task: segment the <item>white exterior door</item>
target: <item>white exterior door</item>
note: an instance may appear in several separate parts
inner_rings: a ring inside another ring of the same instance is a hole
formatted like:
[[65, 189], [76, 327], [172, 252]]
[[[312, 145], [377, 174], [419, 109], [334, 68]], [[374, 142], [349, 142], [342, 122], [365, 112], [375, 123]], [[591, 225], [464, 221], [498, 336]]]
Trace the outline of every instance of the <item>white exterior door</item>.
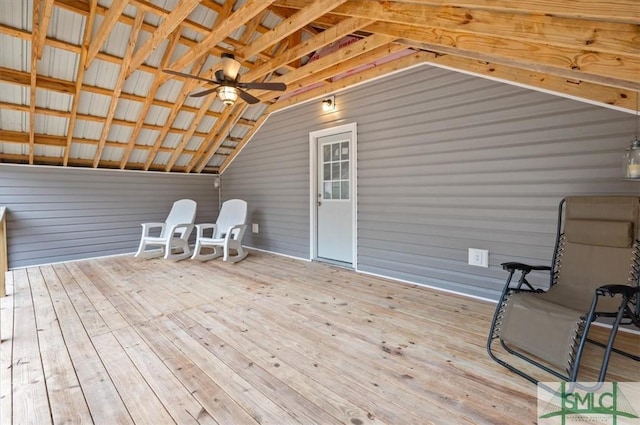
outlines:
[[354, 230], [355, 224], [355, 205], [354, 168], [355, 164], [354, 131], [341, 129], [336, 129], [336, 133], [323, 135], [314, 139], [316, 144], [316, 161], [315, 214], [316, 219], [315, 234], [315, 258], [339, 262], [354, 265], [355, 237]]

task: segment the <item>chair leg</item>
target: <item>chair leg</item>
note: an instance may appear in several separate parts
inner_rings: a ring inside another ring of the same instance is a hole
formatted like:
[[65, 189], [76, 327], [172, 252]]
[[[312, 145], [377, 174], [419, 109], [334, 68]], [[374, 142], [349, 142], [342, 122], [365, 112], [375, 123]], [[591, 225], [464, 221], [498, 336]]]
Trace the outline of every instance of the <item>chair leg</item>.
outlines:
[[[203, 245], [198, 241], [195, 246], [193, 254], [190, 259], [202, 261], [207, 261], [223, 256], [223, 251], [221, 247], [215, 246], [209, 246]], [[202, 248], [210, 248], [214, 251], [210, 254], [202, 254]]]
[[[188, 242], [181, 239], [175, 240], [169, 240], [165, 247], [165, 253], [164, 258], [170, 260], [175, 261], [179, 261], [187, 258], [191, 256], [191, 252], [189, 247]], [[174, 254], [171, 249], [181, 249], [183, 253]]]
[[[240, 261], [244, 259], [248, 254], [243, 248], [241, 244], [234, 244], [234, 246], [224, 246], [224, 255], [223, 260], [228, 262], [235, 263]], [[234, 249], [237, 251], [236, 255], [230, 255], [230, 249]]]
[[165, 253], [165, 248], [161, 244], [159, 249], [147, 250], [147, 242], [143, 239], [140, 243], [138, 250], [134, 256], [134, 257], [144, 259], [149, 259], [153, 258], [162, 257]]

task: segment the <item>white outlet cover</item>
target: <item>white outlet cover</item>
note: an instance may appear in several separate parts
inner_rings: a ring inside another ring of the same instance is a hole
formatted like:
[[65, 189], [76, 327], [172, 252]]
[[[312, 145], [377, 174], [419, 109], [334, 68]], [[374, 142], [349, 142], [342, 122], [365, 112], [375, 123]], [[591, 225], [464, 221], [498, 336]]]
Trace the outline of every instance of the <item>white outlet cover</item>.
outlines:
[[489, 267], [488, 262], [489, 253], [488, 250], [481, 249], [469, 248], [468, 251], [468, 264], [470, 265], [488, 268]]
[[259, 233], [259, 224], [257, 223], [252, 223], [252, 232], [255, 233]]

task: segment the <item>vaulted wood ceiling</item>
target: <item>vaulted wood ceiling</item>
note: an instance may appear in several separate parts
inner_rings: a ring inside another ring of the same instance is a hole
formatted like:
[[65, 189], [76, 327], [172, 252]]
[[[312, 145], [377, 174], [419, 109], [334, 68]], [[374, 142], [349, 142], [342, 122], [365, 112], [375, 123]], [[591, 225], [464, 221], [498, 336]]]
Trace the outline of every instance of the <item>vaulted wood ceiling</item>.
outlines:
[[[370, 1], [366, 0], [57, 0], [1, 0], [0, 5], [0, 158], [2, 162], [195, 173], [223, 172], [271, 112], [422, 62], [529, 86], [635, 112], [640, 84], [640, 3], [636, 0], [469, 0], [463, 1], [427, 0]], [[240, 81], [275, 81], [287, 83], [287, 92], [250, 92], [263, 102], [252, 106], [240, 101], [225, 107], [214, 94], [201, 98], [188, 97], [208, 84], [163, 73], [164, 68], [212, 78], [224, 53], [233, 53], [242, 64]], [[356, 36], [345, 43], [344, 36]]]

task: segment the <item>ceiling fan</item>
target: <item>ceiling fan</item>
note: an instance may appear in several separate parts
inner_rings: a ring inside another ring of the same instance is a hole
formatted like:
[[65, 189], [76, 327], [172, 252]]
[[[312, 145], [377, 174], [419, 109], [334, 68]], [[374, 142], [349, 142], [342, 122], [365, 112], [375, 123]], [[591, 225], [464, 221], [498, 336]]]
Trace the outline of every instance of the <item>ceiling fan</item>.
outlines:
[[197, 76], [167, 69], [163, 71], [169, 74], [198, 80], [217, 85], [217, 87], [212, 88], [189, 95], [192, 97], [201, 97], [216, 92], [221, 101], [226, 105], [233, 105], [237, 99], [239, 97], [249, 104], [255, 104], [261, 102], [259, 99], [245, 91], [245, 89], [254, 89], [280, 91], [286, 90], [286, 84], [278, 82], [253, 82], [247, 83], [239, 81], [238, 74], [241, 64], [235, 59], [233, 54], [227, 53], [222, 53], [222, 69], [215, 72], [215, 80], [212, 80]]

